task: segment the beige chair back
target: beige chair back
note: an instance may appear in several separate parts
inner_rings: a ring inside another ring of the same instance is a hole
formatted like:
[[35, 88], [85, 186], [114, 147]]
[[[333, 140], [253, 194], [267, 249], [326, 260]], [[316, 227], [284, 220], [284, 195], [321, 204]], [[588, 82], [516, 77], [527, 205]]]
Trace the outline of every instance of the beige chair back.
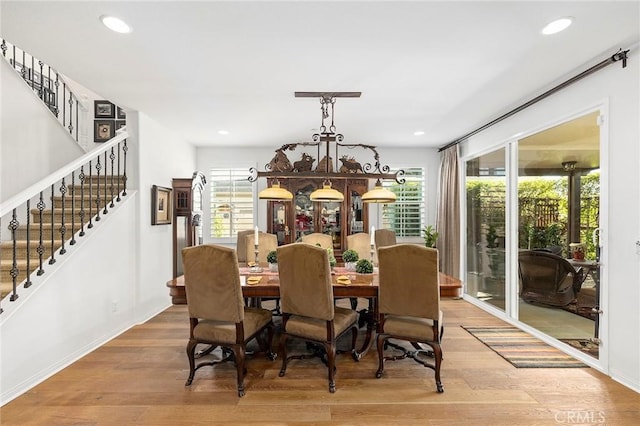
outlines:
[[277, 251], [281, 304], [282, 312], [297, 315], [331, 321], [334, 317], [334, 309], [330, 267], [327, 250], [316, 246], [304, 243], [296, 243], [279, 247]]
[[230, 248], [214, 245], [200, 245], [182, 249], [184, 277], [188, 309], [190, 317], [204, 319], [237, 323], [244, 320], [244, 307], [236, 251]]
[[[258, 239], [258, 248], [259, 252], [258, 259], [259, 263], [266, 263], [268, 253], [277, 249], [278, 245], [277, 236], [274, 234], [259, 232]], [[246, 262], [250, 262], [255, 261], [254, 233], [253, 231], [245, 237], [246, 241]]]
[[376, 247], [376, 249], [388, 246], [397, 244], [395, 231], [388, 229], [379, 229], [375, 230], [375, 234], [374, 238]]
[[393, 246], [383, 247], [378, 250], [379, 264], [379, 313], [426, 318], [438, 321], [440, 310], [439, 277], [438, 250], [413, 244], [398, 244]]
[[317, 233], [313, 233], [311, 234], [303, 235], [301, 238], [301, 242], [313, 245], [320, 244], [321, 247], [325, 249], [325, 250], [329, 248], [333, 248], [333, 240], [331, 236], [327, 234]]
[[[237, 235], [236, 250], [239, 263], [246, 263], [247, 259], [246, 236], [254, 233], [254, 230], [245, 230], [241, 231], [238, 231]], [[250, 260], [253, 260], [253, 254]]]
[[[371, 254], [371, 241], [369, 233], [355, 233], [357, 234], [348, 235], [346, 238], [346, 249], [350, 249], [354, 250], [358, 253], [359, 259], [365, 259], [370, 260]], [[375, 253], [374, 249], [374, 262], [378, 263], [377, 262]]]

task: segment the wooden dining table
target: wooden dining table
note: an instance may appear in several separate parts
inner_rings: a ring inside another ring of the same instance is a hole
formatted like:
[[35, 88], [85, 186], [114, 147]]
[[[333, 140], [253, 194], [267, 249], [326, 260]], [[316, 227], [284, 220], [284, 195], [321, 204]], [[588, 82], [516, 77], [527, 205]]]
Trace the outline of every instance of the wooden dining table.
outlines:
[[[343, 267], [335, 267], [332, 273], [332, 285], [334, 298], [365, 298], [370, 301], [368, 309], [361, 311], [359, 315], [364, 315], [367, 328], [364, 342], [354, 355], [355, 360], [361, 359], [371, 348], [379, 317], [378, 306], [378, 292], [379, 286], [377, 270], [370, 274], [362, 274], [350, 271]], [[252, 299], [271, 298], [280, 298], [279, 276], [277, 271], [270, 271], [266, 265], [259, 271], [254, 271], [250, 266], [240, 265], [239, 268], [243, 297]], [[165, 283], [170, 289], [173, 304], [186, 304], [186, 296], [184, 292], [184, 276], [179, 276]], [[441, 298], [444, 292], [448, 296], [457, 296], [457, 291], [461, 286], [461, 281], [448, 275], [440, 273]], [[456, 294], [451, 293], [451, 289], [456, 289]]]

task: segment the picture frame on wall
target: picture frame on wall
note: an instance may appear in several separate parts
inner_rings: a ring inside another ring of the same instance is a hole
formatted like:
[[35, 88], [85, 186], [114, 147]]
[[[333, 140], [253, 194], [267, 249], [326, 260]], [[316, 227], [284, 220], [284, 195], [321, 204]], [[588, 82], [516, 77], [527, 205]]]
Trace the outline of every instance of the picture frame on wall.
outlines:
[[172, 223], [173, 210], [172, 201], [172, 190], [173, 189], [156, 185], [153, 185], [152, 190], [152, 206], [151, 225], [164, 225]]
[[118, 107], [116, 109], [116, 119], [121, 120], [126, 120], [126, 114], [125, 112], [122, 108]]
[[126, 126], [126, 121], [124, 120], [115, 120], [115, 129], [116, 131], [120, 129], [121, 128]]
[[94, 120], [94, 142], [99, 143], [105, 142], [109, 140], [115, 136], [115, 120]]
[[107, 100], [94, 100], [94, 114], [95, 118], [111, 118], [111, 119], [115, 118], [115, 108], [114, 104]]

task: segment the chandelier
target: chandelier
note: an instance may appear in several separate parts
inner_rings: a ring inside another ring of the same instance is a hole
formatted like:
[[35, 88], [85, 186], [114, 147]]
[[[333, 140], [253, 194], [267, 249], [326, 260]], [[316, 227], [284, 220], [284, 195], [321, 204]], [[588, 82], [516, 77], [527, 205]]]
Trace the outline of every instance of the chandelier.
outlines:
[[[321, 113], [321, 124], [319, 133], [313, 134], [311, 142], [288, 143], [280, 147], [271, 161], [265, 165], [265, 171], [259, 171], [254, 168], [250, 169], [249, 181], [253, 182], [262, 177], [273, 179], [272, 185], [259, 193], [259, 199], [286, 201], [292, 200], [293, 194], [280, 186], [280, 179], [297, 178], [318, 178], [324, 180], [321, 188], [310, 193], [310, 200], [320, 202], [340, 202], [344, 200], [344, 195], [331, 187], [331, 180], [358, 178], [376, 179], [375, 188], [363, 194], [362, 201], [369, 203], [391, 203], [396, 201], [396, 194], [382, 186], [383, 180], [393, 180], [400, 184], [405, 184], [403, 169], [391, 174], [389, 166], [380, 164], [380, 158], [375, 146], [344, 143], [344, 136], [336, 131], [334, 120], [334, 108], [337, 97], [360, 97], [361, 92], [295, 92], [295, 97], [316, 97], [320, 99]], [[342, 154], [345, 150], [352, 150], [358, 148], [373, 155], [373, 161], [362, 164], [355, 157]], [[299, 147], [310, 147], [305, 149], [316, 150], [316, 155], [320, 162], [314, 166], [313, 152], [302, 152], [300, 160], [291, 162], [287, 156], [286, 151], [293, 151]], [[325, 121], [330, 119], [330, 124], [326, 126]], [[342, 165], [338, 168], [338, 160]], [[323, 153], [325, 158], [320, 159]], [[331, 157], [332, 152], [336, 157]]]

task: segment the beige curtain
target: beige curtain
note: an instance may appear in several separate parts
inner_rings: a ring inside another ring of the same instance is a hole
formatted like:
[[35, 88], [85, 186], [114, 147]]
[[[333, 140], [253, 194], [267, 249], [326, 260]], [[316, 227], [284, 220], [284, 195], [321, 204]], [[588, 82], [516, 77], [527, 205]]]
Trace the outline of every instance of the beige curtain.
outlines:
[[439, 178], [438, 205], [436, 220], [436, 228], [439, 233], [439, 237], [436, 245], [440, 254], [440, 268], [443, 273], [459, 278], [460, 261], [460, 189], [458, 144], [442, 151]]

